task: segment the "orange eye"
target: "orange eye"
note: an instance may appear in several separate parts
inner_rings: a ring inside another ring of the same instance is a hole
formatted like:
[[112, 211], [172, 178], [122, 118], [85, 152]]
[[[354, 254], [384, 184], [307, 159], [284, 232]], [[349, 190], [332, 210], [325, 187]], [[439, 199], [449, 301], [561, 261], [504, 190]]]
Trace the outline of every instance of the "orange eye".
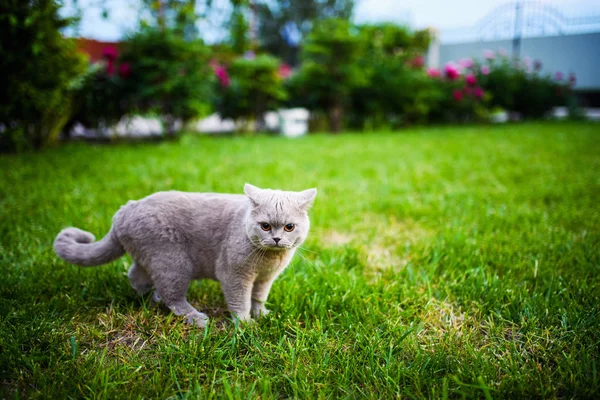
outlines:
[[260, 224], [262, 229], [265, 231], [267, 231], [271, 230], [271, 228], [270, 224], [269, 224], [265, 222], [264, 222]]
[[295, 225], [291, 223], [286, 225], [285, 224], [284, 230], [288, 232], [292, 232], [295, 228]]

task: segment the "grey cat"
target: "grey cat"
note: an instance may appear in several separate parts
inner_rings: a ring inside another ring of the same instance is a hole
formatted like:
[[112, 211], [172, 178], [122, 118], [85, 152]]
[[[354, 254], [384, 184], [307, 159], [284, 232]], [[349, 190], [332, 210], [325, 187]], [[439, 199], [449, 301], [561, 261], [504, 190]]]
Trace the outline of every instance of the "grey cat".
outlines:
[[111, 229], [103, 239], [97, 242], [92, 234], [76, 228], [66, 228], [59, 233], [54, 242], [54, 250], [64, 261], [83, 266], [94, 266], [110, 262], [128, 252], [135, 261], [127, 273], [132, 286], [140, 295], [154, 289], [154, 301], [161, 301], [177, 315], [186, 317], [187, 322], [204, 327], [209, 317], [194, 308], [186, 299], [186, 293], [192, 280], [205, 278], [218, 280], [221, 284], [229, 310], [239, 321], [268, 314], [265, 303], [274, 280], [290, 262], [296, 250], [306, 239], [309, 229], [308, 211], [316, 196], [316, 188], [297, 192], [263, 189], [247, 184], [243, 187], [246, 195], [209, 193], [159, 192], [138, 201], [130, 201], [114, 215]]

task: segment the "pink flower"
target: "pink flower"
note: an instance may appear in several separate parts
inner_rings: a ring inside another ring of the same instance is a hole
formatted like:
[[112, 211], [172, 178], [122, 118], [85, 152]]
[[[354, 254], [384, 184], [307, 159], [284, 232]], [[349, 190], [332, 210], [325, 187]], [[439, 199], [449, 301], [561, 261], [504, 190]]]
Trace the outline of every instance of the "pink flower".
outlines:
[[459, 78], [460, 74], [458, 70], [453, 64], [449, 63], [445, 66], [445, 76], [450, 80], [455, 80]]
[[112, 61], [116, 59], [118, 55], [118, 51], [117, 51], [116, 47], [115, 47], [111, 45], [107, 45], [109, 46], [105, 46], [102, 52], [102, 56], [108, 60]]
[[423, 56], [419, 56], [421, 55], [417, 56], [410, 61], [410, 65], [414, 68], [422, 68], [424, 65], [424, 60]]
[[541, 70], [542, 66], [542, 65], [541, 61], [537, 60], [535, 60], [534, 63], [534, 69], [536, 72], [540, 70]]
[[485, 49], [483, 53], [485, 59], [492, 60], [495, 58], [495, 52], [489, 49]]
[[131, 73], [131, 68], [130, 64], [125, 62], [126, 63], [121, 63], [119, 67], [118, 73], [121, 78], [125, 79], [129, 77]]
[[561, 72], [559, 71], [555, 73], [555, 80], [558, 81], [562, 81], [564, 77], [564, 74]]
[[106, 67], [106, 71], [107, 75], [111, 76], [114, 74], [115, 70], [114, 60], [108, 59], [107, 62]]
[[291, 68], [288, 64], [284, 63], [280, 65], [278, 73], [281, 78], [284, 79], [288, 78], [292, 73], [292, 69]]
[[473, 67], [474, 64], [472, 59], [461, 59], [459, 62], [459, 64], [463, 66], [463, 67], [468, 69], [469, 68]]
[[453, 92], [453, 96], [454, 100], [458, 102], [462, 101], [463, 97], [463, 94], [461, 90], [457, 89], [456, 88]]
[[480, 87], [476, 87], [474, 91], [474, 96], [478, 99], [482, 99], [484, 96], [484, 90]]
[[222, 86], [226, 88], [230, 85], [230, 79], [226, 69], [222, 66], [218, 66], [215, 72], [215, 73], [219, 80], [221, 85]]
[[498, 50], [498, 54], [503, 57], [507, 56], [507, 52], [505, 48], [501, 48]]
[[476, 77], [472, 74], [467, 75], [466, 80], [467, 85], [472, 86], [474, 86], [477, 82], [477, 81]]
[[464, 93], [467, 97], [468, 96], [472, 95], [473, 90], [472, 88], [467, 86], [467, 87], [464, 88]]
[[569, 80], [569, 84], [571, 87], [575, 86], [576, 82], [576, 76], [572, 71], [569, 75], [568, 82]]
[[484, 66], [481, 66], [481, 73], [484, 75], [488, 75], [490, 72], [490, 67], [486, 65], [482, 65]]
[[441, 73], [439, 69], [435, 68], [428, 68], [427, 70], [427, 74], [429, 77], [433, 77], [436, 78], [441, 76]]

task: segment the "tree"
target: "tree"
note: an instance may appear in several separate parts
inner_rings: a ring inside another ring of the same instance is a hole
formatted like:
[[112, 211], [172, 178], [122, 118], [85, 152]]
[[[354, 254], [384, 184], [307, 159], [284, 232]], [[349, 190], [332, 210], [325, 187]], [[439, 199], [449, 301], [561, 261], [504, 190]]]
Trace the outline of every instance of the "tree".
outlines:
[[77, 77], [84, 73], [86, 66], [85, 57], [77, 51], [74, 41], [63, 36], [60, 32], [73, 21], [59, 16], [59, 4], [53, 0], [4, 0], [0, 17], [0, 98], [0, 149], [7, 150], [26, 147], [39, 148], [56, 140], [71, 114], [71, 98]]
[[360, 36], [348, 20], [338, 19], [329, 19], [316, 22], [312, 30], [307, 37], [302, 50], [302, 56], [303, 64], [297, 76], [296, 86], [300, 86], [308, 97], [311, 108], [321, 109], [328, 114], [330, 131], [336, 133], [343, 131], [344, 111], [349, 103], [349, 96], [355, 88], [368, 84], [368, 75], [362, 71], [358, 62], [365, 49]]
[[336, 18], [348, 20], [351, 18], [355, 4], [355, 0], [290, 0], [286, 1], [268, 1], [254, 2], [258, 26], [258, 37], [261, 48], [279, 57], [289, 64], [298, 65], [299, 45], [301, 40], [307, 36], [311, 30], [314, 23], [325, 19]]

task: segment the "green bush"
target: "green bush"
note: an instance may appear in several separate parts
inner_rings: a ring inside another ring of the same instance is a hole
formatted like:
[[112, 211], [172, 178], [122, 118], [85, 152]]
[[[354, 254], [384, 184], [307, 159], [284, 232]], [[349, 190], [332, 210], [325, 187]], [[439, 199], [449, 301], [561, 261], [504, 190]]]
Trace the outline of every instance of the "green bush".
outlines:
[[282, 78], [278, 72], [280, 65], [280, 60], [274, 57], [266, 55], [260, 55], [255, 57], [238, 57], [230, 65], [226, 73], [222, 66], [218, 67], [217, 74], [221, 80], [218, 109], [223, 117], [235, 119], [238, 123], [254, 121], [258, 122], [266, 111], [277, 108], [287, 97], [287, 92], [284, 87]]
[[427, 77], [423, 70], [424, 60], [422, 55], [427, 49], [430, 39], [427, 31], [412, 32], [406, 28], [387, 23], [374, 25], [363, 25], [358, 27], [361, 37], [361, 45], [365, 48], [363, 57], [357, 61], [363, 74], [369, 81], [368, 85], [356, 87], [351, 94], [352, 106], [349, 118], [353, 127], [371, 129], [381, 127], [394, 128], [402, 124], [426, 122], [443, 95], [441, 88]]
[[77, 77], [85, 71], [86, 64], [85, 57], [77, 51], [74, 41], [63, 36], [60, 31], [72, 22], [58, 14], [59, 6], [54, 0], [4, 0], [0, 16], [0, 96], [3, 100], [0, 104], [0, 150], [8, 151], [29, 148], [39, 148], [56, 140], [72, 113], [72, 96]]
[[302, 51], [302, 58], [303, 62], [292, 86], [297, 89], [296, 94], [302, 99], [299, 103], [310, 109], [327, 113], [329, 120], [329, 129], [333, 132], [339, 132], [343, 130], [343, 122], [346, 109], [351, 103], [351, 93], [358, 88], [366, 86], [369, 82], [369, 78], [358, 62], [365, 52], [360, 33], [349, 21], [341, 19], [329, 19], [316, 22], [311, 32], [306, 39]]
[[[483, 88], [492, 94], [491, 101], [492, 106], [520, 113], [525, 118], [541, 118], [554, 107], [567, 104], [569, 98], [572, 94], [569, 82], [554, 78], [548, 74], [540, 73], [541, 63], [537, 60], [534, 64], [529, 60], [516, 60], [501, 54], [494, 54], [489, 51], [484, 61], [474, 64], [473, 71], [477, 76]], [[560, 77], [562, 73], [556, 73]]]
[[144, 27], [125, 42], [125, 49], [119, 61], [130, 65], [130, 78], [124, 82], [124, 94], [121, 100], [125, 102], [130, 111], [159, 114], [168, 135], [176, 134], [178, 120], [184, 123], [190, 120], [207, 115], [211, 112], [214, 81], [214, 76], [209, 64], [210, 50], [200, 39], [186, 40], [172, 28], [156, 28]]

